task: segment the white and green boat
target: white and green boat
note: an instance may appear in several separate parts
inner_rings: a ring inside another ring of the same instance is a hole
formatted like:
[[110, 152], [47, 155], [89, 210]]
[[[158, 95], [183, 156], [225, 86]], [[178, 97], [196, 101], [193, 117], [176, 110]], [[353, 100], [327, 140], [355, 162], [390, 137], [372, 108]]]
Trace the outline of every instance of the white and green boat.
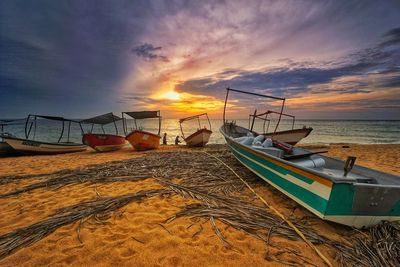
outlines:
[[346, 162], [321, 155], [321, 153], [312, 153], [303, 149], [294, 147], [272, 140], [231, 122], [225, 121], [225, 111], [229, 93], [231, 91], [253, 95], [260, 97], [267, 97], [284, 101], [284, 99], [246, 92], [228, 88], [224, 111], [224, 124], [220, 130], [234, 156], [246, 167], [264, 180], [295, 201], [322, 219], [358, 228], [371, 226], [383, 220], [390, 221], [400, 221], [400, 177], [355, 165], [355, 157], [349, 157]]

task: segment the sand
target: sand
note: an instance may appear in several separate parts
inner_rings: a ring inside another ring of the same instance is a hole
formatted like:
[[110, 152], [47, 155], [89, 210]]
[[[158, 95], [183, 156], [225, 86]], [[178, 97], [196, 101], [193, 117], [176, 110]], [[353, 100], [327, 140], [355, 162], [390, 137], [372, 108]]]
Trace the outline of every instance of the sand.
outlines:
[[[193, 221], [188, 218], [180, 218], [162, 227], [160, 223], [177, 212], [181, 206], [197, 201], [175, 195], [171, 197], [156, 196], [139, 203], [130, 203], [117, 211], [102, 225], [91, 219], [83, 223], [80, 229], [80, 241], [77, 234], [79, 222], [59, 228], [53, 233], [41, 240], [8, 256], [0, 261], [0, 266], [64, 266], [68, 265], [81, 266], [186, 266], [283, 266], [282, 261], [296, 261], [292, 253], [285, 253], [289, 250], [297, 251], [310, 262], [321, 267], [324, 262], [302, 241], [291, 241], [284, 238], [275, 237], [270, 241], [275, 246], [268, 246], [263, 242], [242, 232], [229, 227], [217, 221], [217, 224], [228, 241], [233, 245], [234, 249], [227, 248], [216, 235], [207, 220]], [[123, 194], [162, 187], [155, 179], [148, 179], [135, 182], [120, 182], [104, 184], [84, 185], [80, 184], [67, 186], [56, 190], [38, 189], [15, 197], [0, 199], [0, 235], [45, 219], [59, 208], [96, 198], [96, 191], [102, 196], [118, 196]], [[91, 165], [143, 156], [143, 153], [135, 152], [128, 148], [117, 152], [105, 153], [86, 152], [53, 156], [30, 156], [6, 158], [0, 158], [0, 176], [42, 174], [67, 169], [76, 169]], [[366, 145], [341, 144], [322, 147], [312, 146], [316, 150], [329, 150], [328, 155], [344, 159], [349, 155], [358, 157], [357, 164], [374, 168], [397, 175], [400, 175], [400, 145]], [[341, 236], [346, 229], [320, 220], [266, 183], [257, 187], [256, 191], [292, 221], [307, 218], [313, 222], [313, 228], [318, 232], [337, 240], [341, 240]], [[36, 181], [30, 179], [0, 186], [0, 193], [7, 192]], [[334, 252], [322, 246], [318, 247], [334, 262]], [[189, 150], [182, 147], [163, 147], [158, 151]]]

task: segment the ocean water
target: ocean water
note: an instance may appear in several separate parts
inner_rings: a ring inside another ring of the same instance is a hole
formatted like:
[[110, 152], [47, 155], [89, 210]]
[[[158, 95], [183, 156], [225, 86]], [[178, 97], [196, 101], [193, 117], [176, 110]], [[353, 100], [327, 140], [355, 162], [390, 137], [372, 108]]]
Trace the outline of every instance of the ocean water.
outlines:
[[[309, 136], [300, 142], [304, 144], [309, 143], [317, 143], [321, 144], [332, 143], [348, 143], [371, 144], [387, 144], [400, 143], [400, 121], [347, 120], [297, 120], [295, 124], [295, 128], [300, 128], [304, 125], [314, 128]], [[54, 142], [58, 140], [62, 129], [62, 123], [58, 121], [38, 120], [35, 134], [32, 126], [31, 134], [31, 138], [37, 140]], [[161, 135], [166, 132], [168, 143], [172, 144], [177, 136], [182, 136], [179, 124], [177, 119], [163, 119], [162, 124]], [[213, 132], [209, 143], [225, 144], [225, 141], [219, 131], [222, 121], [221, 119], [211, 119], [211, 129]], [[25, 137], [24, 128], [24, 123], [17, 125], [5, 126], [4, 131], [23, 138]], [[82, 137], [80, 128], [78, 124], [72, 122], [70, 134], [70, 141], [75, 142], [81, 142]], [[145, 130], [157, 133], [158, 129], [158, 120], [145, 120], [138, 125]], [[190, 121], [183, 124], [184, 135], [188, 136], [199, 128], [197, 121]], [[293, 123], [289, 120], [282, 120], [278, 129], [283, 130], [291, 129]], [[104, 126], [105, 132], [115, 134], [114, 124]], [[261, 132], [263, 127], [262, 121], [257, 121], [254, 126], [254, 130]], [[248, 120], [241, 120], [235, 120], [238, 125], [248, 127]], [[66, 123], [62, 141], [67, 141], [67, 132], [68, 124]], [[119, 134], [123, 134], [122, 122], [117, 122]], [[93, 132], [102, 133], [101, 127], [95, 126]], [[92, 125], [83, 125], [84, 131], [90, 131]], [[273, 131], [276, 122], [272, 121], [268, 131]], [[132, 121], [128, 121], [128, 129], [132, 129], [133, 124]], [[201, 127], [208, 126], [207, 121], [201, 121]]]

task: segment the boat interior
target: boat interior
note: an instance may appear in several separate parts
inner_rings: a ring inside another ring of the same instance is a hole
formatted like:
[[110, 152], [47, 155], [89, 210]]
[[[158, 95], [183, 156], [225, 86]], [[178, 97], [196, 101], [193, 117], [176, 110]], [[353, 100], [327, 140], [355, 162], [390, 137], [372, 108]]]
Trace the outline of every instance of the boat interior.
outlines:
[[278, 158], [288, 164], [293, 165], [301, 169], [311, 171], [336, 182], [343, 182], [382, 185], [395, 185], [400, 186], [400, 178], [394, 175], [381, 172], [360, 166], [354, 165], [356, 158], [350, 157], [345, 161], [340, 160], [322, 155], [328, 151], [311, 152], [301, 148], [291, 146], [287, 144], [277, 142], [265, 137], [263, 134], [258, 134], [243, 127], [239, 126], [234, 122], [229, 123], [225, 123], [221, 130], [235, 141], [254, 150], [273, 157]]

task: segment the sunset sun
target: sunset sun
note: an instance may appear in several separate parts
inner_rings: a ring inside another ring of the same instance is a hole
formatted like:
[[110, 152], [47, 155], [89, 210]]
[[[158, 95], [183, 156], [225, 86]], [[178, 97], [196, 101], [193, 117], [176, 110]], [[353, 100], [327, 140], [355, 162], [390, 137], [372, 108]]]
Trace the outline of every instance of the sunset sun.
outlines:
[[181, 96], [180, 98], [180, 94], [174, 91], [170, 91], [166, 93], [165, 93], [164, 97], [167, 99], [172, 100], [180, 100]]

